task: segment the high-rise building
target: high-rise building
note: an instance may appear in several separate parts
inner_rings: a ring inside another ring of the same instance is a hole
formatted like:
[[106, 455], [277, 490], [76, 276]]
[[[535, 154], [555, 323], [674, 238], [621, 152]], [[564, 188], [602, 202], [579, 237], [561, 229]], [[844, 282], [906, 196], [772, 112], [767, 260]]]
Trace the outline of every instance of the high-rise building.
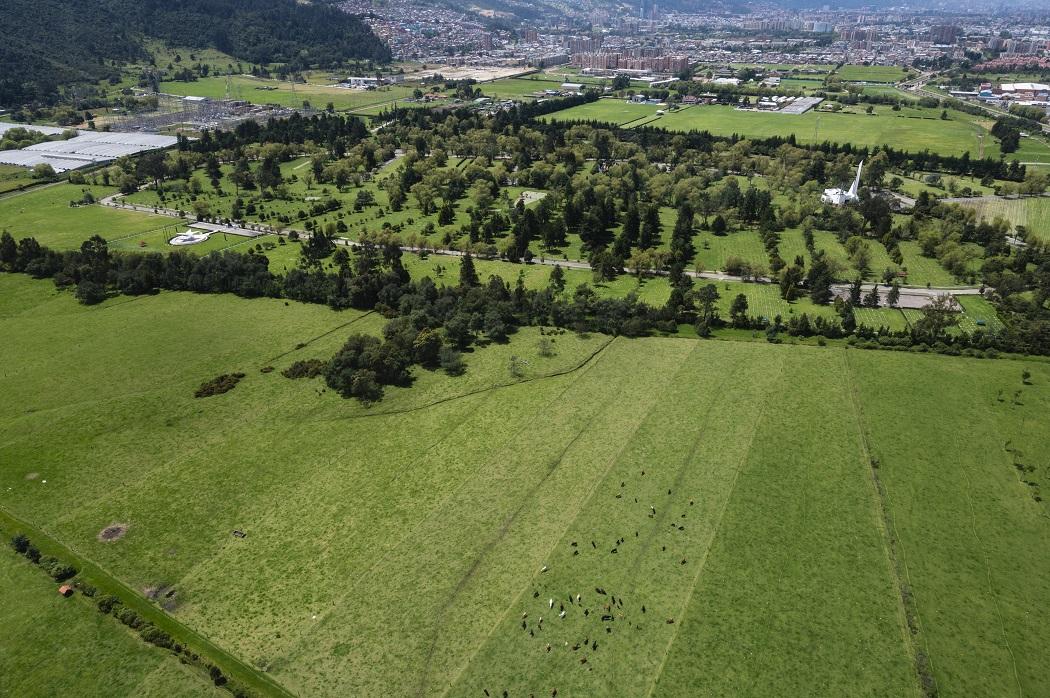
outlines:
[[952, 25], [935, 25], [930, 28], [929, 34], [931, 42], [938, 45], [947, 45], [954, 44], [958, 39], [960, 32], [960, 27]]

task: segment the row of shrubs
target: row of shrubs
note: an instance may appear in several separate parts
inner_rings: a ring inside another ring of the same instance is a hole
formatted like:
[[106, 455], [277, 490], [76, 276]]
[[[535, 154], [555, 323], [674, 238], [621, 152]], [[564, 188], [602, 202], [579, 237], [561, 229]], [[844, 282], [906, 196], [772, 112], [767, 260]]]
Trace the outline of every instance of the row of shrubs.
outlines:
[[[97, 598], [97, 607], [100, 613], [110, 615], [129, 628], [137, 632], [142, 640], [151, 644], [168, 650], [179, 657], [181, 662], [205, 668], [214, 684], [225, 688], [238, 698], [247, 698], [251, 695], [241, 687], [232, 685], [219, 667], [207, 662], [202, 662], [201, 657], [173, 639], [169, 633], [143, 618], [134, 610], [128, 607], [116, 596], [108, 594]], [[57, 582], [64, 582], [78, 575], [77, 569], [52, 556], [42, 555], [38, 548], [23, 534], [16, 534], [11, 541], [12, 548], [42, 569]], [[75, 585], [85, 597], [94, 598], [98, 590], [92, 585], [78, 581]]]
[[75, 576], [79, 570], [67, 564], [52, 556], [42, 555], [38, 548], [32, 545], [28, 538], [21, 533], [12, 538], [11, 544], [14, 550], [25, 557], [33, 563], [37, 565], [57, 582], [63, 582]]
[[912, 344], [907, 337], [898, 337], [882, 336], [872, 339], [863, 339], [852, 335], [846, 342], [851, 346], [862, 349], [878, 349], [898, 351], [906, 351], [914, 353], [936, 353], [951, 356], [959, 356], [982, 359], [994, 359], [1000, 357], [1000, 352], [992, 346], [984, 349], [973, 347], [966, 347], [962, 348], [942, 342]]

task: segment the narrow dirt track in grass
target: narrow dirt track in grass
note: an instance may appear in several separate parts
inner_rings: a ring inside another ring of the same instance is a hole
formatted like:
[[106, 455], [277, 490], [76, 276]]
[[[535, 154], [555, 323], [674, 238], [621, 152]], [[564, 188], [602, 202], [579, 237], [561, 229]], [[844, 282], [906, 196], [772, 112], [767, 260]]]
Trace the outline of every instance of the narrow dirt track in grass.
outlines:
[[[549, 558], [554, 549], [564, 540], [579, 518], [580, 513], [590, 506], [599, 488], [605, 481], [625, 451], [631, 444], [634, 438], [651, 414], [655, 404], [651, 402], [648, 408], [637, 421], [632, 431], [624, 436], [620, 447], [608, 461], [608, 465], [597, 479], [595, 478], [592, 485], [577, 511], [577, 515], [568, 523], [560, 536], [555, 539], [545, 558]], [[443, 697], [449, 693], [480, 651], [506, 619], [507, 615], [534, 583], [535, 577], [529, 579], [480, 641], [476, 644], [475, 649], [450, 679], [448, 687], [442, 692]], [[681, 365], [669, 382], [672, 386], [680, 376], [685, 364], [699, 347], [698, 343], [682, 361]], [[573, 442], [579, 438], [579, 433]]]

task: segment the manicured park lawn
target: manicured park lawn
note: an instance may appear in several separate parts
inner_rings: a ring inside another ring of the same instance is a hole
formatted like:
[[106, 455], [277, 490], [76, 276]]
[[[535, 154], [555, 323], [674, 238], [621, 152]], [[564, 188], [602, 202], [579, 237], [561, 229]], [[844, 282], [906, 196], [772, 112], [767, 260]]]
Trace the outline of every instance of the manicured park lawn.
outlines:
[[1034, 239], [1050, 240], [1050, 198], [1036, 197], [1011, 199], [997, 198], [980, 198], [959, 202], [959, 205], [976, 210], [978, 217], [990, 221], [1000, 217], [1009, 222], [1015, 229], [1022, 225]]
[[[308, 220], [321, 227], [342, 223], [347, 229], [340, 236], [357, 239], [365, 232], [378, 233], [385, 227], [398, 231], [404, 241], [425, 241], [434, 246], [447, 246], [446, 233], [453, 240], [462, 239], [462, 231], [470, 219], [465, 209], [471, 205], [468, 197], [457, 202], [453, 222], [440, 226], [438, 207], [425, 216], [415, 196], [408, 197], [400, 211], [391, 210], [388, 192], [382, 185], [385, 177], [397, 175], [401, 160], [394, 160], [384, 166], [373, 178], [363, 180], [359, 186], [349, 184], [341, 189], [333, 184], [309, 184], [306, 180], [310, 160], [302, 158], [280, 164], [286, 198], [262, 198], [257, 190], [247, 191], [239, 190], [229, 178], [233, 165], [223, 165], [219, 193], [207, 183], [205, 174], [200, 170], [193, 175], [202, 183], [203, 192], [195, 198], [187, 192], [185, 181], [180, 180], [166, 183], [163, 200], [154, 189], [140, 191], [126, 197], [126, 201], [147, 206], [159, 206], [189, 212], [193, 211], [195, 200], [205, 204], [211, 216], [228, 218], [233, 212], [233, 204], [238, 197], [247, 204], [255, 203], [254, 213], [244, 208], [243, 219], [277, 228], [305, 229]], [[522, 187], [503, 187], [493, 207], [506, 213], [526, 189]], [[344, 205], [339, 210], [312, 215], [309, 210], [317, 202], [329, 198], [338, 199]], [[355, 211], [355, 202], [362, 191], [372, 196], [374, 203]], [[450, 169], [466, 166], [467, 162], [459, 158], [449, 158], [446, 167]], [[433, 233], [427, 233], [427, 225], [433, 226]], [[257, 169], [259, 163], [251, 163], [252, 170]], [[287, 222], [280, 221], [281, 215], [287, 218]]]

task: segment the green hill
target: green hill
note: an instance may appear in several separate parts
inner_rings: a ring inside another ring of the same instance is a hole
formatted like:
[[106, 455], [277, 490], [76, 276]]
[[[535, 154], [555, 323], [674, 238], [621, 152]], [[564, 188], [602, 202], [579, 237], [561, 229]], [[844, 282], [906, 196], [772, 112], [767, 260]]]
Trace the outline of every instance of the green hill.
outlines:
[[114, 64], [145, 57], [144, 40], [157, 39], [174, 45], [217, 49], [251, 63], [279, 62], [327, 66], [353, 58], [387, 61], [391, 53], [361, 20], [326, 4], [301, 4], [291, 0], [100, 0], [89, 7], [67, 0], [12, 0], [4, 5], [5, 22], [0, 25], [0, 106], [14, 106], [32, 102], [52, 102], [63, 87], [79, 83], [93, 83], [118, 73]]

